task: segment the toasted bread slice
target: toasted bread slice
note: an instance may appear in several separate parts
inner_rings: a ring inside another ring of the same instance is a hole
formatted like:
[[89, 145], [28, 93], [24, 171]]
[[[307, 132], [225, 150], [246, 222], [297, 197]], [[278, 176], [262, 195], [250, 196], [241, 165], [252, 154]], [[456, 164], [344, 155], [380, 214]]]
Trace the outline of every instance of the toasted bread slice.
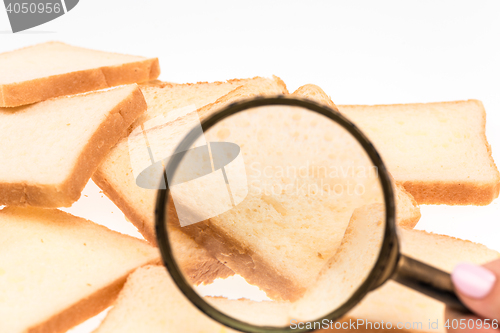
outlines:
[[107, 308], [114, 300], [129, 274], [138, 267], [159, 261], [159, 251], [145, 242], [110, 230], [94, 223], [58, 210], [33, 208], [7, 207], [0, 211], [0, 331], [12, 333], [39, 332], [63, 332]]
[[418, 204], [477, 205], [487, 205], [497, 198], [500, 190], [500, 174], [492, 158], [490, 146], [487, 141], [485, 133], [486, 116], [483, 104], [476, 100], [419, 104], [379, 105], [368, 106], [358, 105], [338, 105], [339, 110], [363, 130], [379, 150], [396, 182], [404, 186], [407, 191], [413, 195]]
[[0, 140], [3, 144], [0, 148], [0, 205], [26, 205], [50, 208], [68, 207], [80, 197], [81, 192], [95, 170], [114, 144], [125, 134], [128, 127], [148, 107], [140, 90], [135, 84], [86, 94], [63, 97], [16, 108], [0, 108]]
[[48, 42], [1, 54], [0, 55], [0, 107], [12, 107], [29, 104], [60, 96], [81, 93], [126, 84], [142, 82], [157, 78], [160, 72], [158, 58], [148, 58], [98, 51], [72, 46], [58, 42]]

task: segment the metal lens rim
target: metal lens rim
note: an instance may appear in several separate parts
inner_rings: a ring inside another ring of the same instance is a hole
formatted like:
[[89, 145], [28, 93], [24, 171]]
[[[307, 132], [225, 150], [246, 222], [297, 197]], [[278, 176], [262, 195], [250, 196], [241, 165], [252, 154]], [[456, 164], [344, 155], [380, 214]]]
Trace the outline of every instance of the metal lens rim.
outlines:
[[[387, 268], [395, 265], [397, 258], [390, 255], [398, 247], [395, 223], [395, 200], [391, 180], [384, 163], [374, 146], [359, 129], [339, 112], [328, 107], [306, 99], [284, 96], [277, 96], [273, 97], [260, 97], [231, 104], [202, 121], [203, 133], [220, 121], [234, 114], [253, 108], [267, 106], [286, 106], [301, 107], [320, 114], [337, 123], [355, 137], [367, 153], [373, 164], [377, 167], [385, 201], [386, 217], [386, 225], [382, 247], [377, 260], [368, 277], [353, 295], [342, 306], [323, 317], [314, 321], [320, 324], [323, 320], [334, 321], [338, 320], [357, 304], [376, 284], [380, 284], [380, 278], [387, 275]], [[158, 244], [164, 264], [175, 282], [183, 294], [200, 310], [214, 320], [236, 330], [254, 333], [277, 332], [308, 332], [312, 329], [294, 329], [287, 327], [256, 326], [233, 318], [219, 311], [208, 303], [192, 288], [183, 275], [173, 256], [167, 230], [167, 204], [169, 189], [167, 184], [166, 189], [158, 189], [155, 213], [155, 226]], [[190, 131], [178, 146], [178, 151], [187, 150], [196, 140], [195, 131]], [[166, 167], [167, 174], [174, 174], [182, 158], [171, 160]]]

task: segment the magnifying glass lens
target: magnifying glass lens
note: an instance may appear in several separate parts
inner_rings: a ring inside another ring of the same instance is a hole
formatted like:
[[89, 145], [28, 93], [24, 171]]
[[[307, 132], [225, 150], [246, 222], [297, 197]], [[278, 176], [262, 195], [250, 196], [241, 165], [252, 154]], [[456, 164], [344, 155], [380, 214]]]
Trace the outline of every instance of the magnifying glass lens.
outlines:
[[[369, 292], [369, 280], [380, 254], [386, 226], [386, 207], [378, 169], [359, 140], [346, 125], [336, 121], [334, 117], [297, 106], [270, 105], [249, 108], [223, 119], [204, 131], [199, 130], [188, 146], [177, 150], [164, 164], [172, 166], [166, 173], [169, 189], [166, 225], [173, 260], [180, 270], [182, 277], [202, 300], [226, 316], [251, 325], [273, 327], [289, 327], [295, 323], [317, 320], [329, 316], [339, 316], [350, 307], [345, 305], [355, 294]], [[200, 264], [198, 272], [186, 266], [187, 260], [205, 256], [216, 259], [221, 266]], [[200, 276], [216, 276], [219, 271], [224, 271], [223, 277], [208, 285], [197, 285]], [[217, 270], [224, 265], [226, 270]]]

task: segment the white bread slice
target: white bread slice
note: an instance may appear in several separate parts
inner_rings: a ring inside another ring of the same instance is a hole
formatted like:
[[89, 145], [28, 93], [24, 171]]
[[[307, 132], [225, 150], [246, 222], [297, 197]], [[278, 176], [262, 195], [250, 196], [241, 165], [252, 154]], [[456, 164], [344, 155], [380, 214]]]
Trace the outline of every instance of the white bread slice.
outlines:
[[[366, 194], [358, 197], [346, 194], [340, 197], [333, 195], [310, 196], [297, 193], [291, 196], [286, 194], [261, 195], [258, 191], [249, 194], [247, 198], [235, 208], [230, 211], [198, 224], [181, 228], [212, 254], [251, 284], [257, 285], [273, 299], [294, 300], [300, 297], [339, 245], [354, 208], [373, 202], [381, 202], [380, 189], [378, 179], [352, 178], [340, 176], [334, 179], [315, 175], [304, 181], [311, 179], [314, 184], [358, 182], [368, 189]], [[275, 109], [271, 114], [248, 114], [246, 118], [228, 118], [204, 134], [208, 141], [225, 141], [237, 143], [242, 149], [249, 184], [255, 181], [264, 188], [269, 180], [264, 176], [266, 166], [287, 168], [291, 165], [300, 169], [305, 161], [312, 166], [311, 171], [320, 170], [321, 166], [332, 166], [347, 169], [351, 166], [367, 169], [372, 167], [360, 145], [344, 131], [312, 114], [294, 115], [294, 123], [285, 128], [279, 125], [286, 120], [285, 113], [290, 110]], [[403, 192], [397, 191], [401, 203], [406, 206], [400, 212], [400, 219], [413, 226], [420, 215], [411, 198]], [[246, 130], [238, 129], [246, 124], [259, 124], [256, 141]], [[283, 176], [269, 181], [277, 183], [282, 189]], [[323, 94], [312, 96], [321, 101], [329, 98]], [[176, 220], [176, 213], [171, 209], [172, 221]], [[304, 135], [296, 137], [299, 127]], [[276, 128], [282, 128], [284, 132], [276, 133]], [[176, 207], [181, 201], [176, 197]], [[289, 145], [293, 151], [287, 154]], [[302, 265], [308, 262], [307, 269]]]
[[[269, 79], [257, 77], [252, 79], [232, 80], [225, 82], [186, 84], [176, 84], [156, 82], [140, 85], [148, 105], [148, 110], [130, 127], [129, 132], [146, 121], [168, 113], [173, 110], [192, 105], [200, 109], [209, 103], [216, 109], [228, 102], [222, 97], [231, 92], [231, 101], [249, 96], [268, 93], [273, 94], [287, 93], [286, 87], [282, 81], [276, 77]], [[156, 244], [154, 224], [154, 215], [156, 195], [156, 191], [142, 188], [136, 185], [129, 156], [128, 141], [125, 137], [109, 153], [92, 177], [93, 180], [103, 191], [122, 211], [125, 215], [151, 244]], [[222, 264], [187, 236], [177, 233], [173, 236], [178, 240], [178, 246], [183, 248], [184, 253], [182, 267], [193, 283], [211, 283], [215, 277], [223, 278], [233, 274], [231, 270]]]
[[125, 132], [128, 127], [147, 107], [143, 95], [136, 84], [86, 94], [63, 97], [16, 108], [0, 108], [0, 141], [3, 143], [0, 148], [0, 205], [27, 205], [50, 208], [68, 207], [79, 198], [84, 187], [97, 167], [112, 147]]
[[[159, 333], [167, 332], [172, 333], [180, 332], [199, 333], [214, 333], [237, 332], [212, 320], [195, 307], [179, 290], [164, 267], [160, 266], [146, 266], [138, 269], [130, 275], [114, 306], [107, 315], [105, 319], [94, 333], [134, 333], [138, 332]], [[239, 314], [247, 318], [252, 317], [257, 325], [268, 325], [276, 323], [276, 318], [286, 318], [288, 311], [287, 304], [268, 301], [258, 302], [246, 300], [230, 300], [222, 298], [207, 298], [208, 301], [224, 311]], [[278, 325], [287, 325], [280, 321]]]
[[67, 95], [81, 93], [126, 84], [142, 82], [157, 78], [160, 72], [158, 58], [148, 58], [98, 51], [72, 46], [59, 42], [48, 42], [0, 54], [0, 107], [13, 107], [37, 102], [51, 98]]
[[0, 211], [0, 331], [12, 333], [37, 332], [47, 332], [54, 333], [63, 332], [107, 308], [115, 299], [130, 272], [143, 265], [160, 261], [158, 250], [145, 242], [110, 230], [94, 223], [58, 210], [14, 207], [7, 207]]
[[485, 135], [485, 125], [486, 117], [484, 108], [481, 102], [476, 100], [419, 104], [379, 105], [368, 106], [358, 105], [346, 105], [338, 106], [339, 110], [361, 128], [377, 147], [396, 182], [402, 184], [414, 197], [419, 204], [478, 205], [487, 205], [497, 198], [500, 190], [500, 175], [491, 155], [491, 150]]

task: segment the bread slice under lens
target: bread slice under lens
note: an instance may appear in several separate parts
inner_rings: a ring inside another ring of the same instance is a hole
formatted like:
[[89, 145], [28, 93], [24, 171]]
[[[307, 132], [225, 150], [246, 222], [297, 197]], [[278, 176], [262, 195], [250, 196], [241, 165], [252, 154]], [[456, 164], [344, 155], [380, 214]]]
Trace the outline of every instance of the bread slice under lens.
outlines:
[[[251, 79], [231, 80], [224, 82], [185, 84], [162, 83], [157, 81], [140, 85], [148, 105], [148, 110], [129, 127], [129, 132], [146, 121], [165, 115], [174, 110], [192, 106], [195, 110], [212, 103], [219, 105], [224, 105], [228, 102], [223, 97], [232, 91], [230, 101], [255, 95], [266, 94], [279, 94], [288, 92], [284, 84], [277, 76], [271, 79], [256, 77]], [[144, 237], [152, 244], [156, 244], [154, 213], [156, 201], [156, 190], [142, 188], [136, 185], [128, 148], [128, 138], [123, 138], [110, 152], [91, 178], [115, 204], [122, 210], [125, 215], [139, 230]], [[197, 244], [188, 235], [173, 231], [178, 246], [182, 249], [182, 265], [192, 282], [198, 284], [212, 282], [214, 278], [219, 277], [223, 278], [233, 274], [231, 270], [222, 264]]]
[[142, 82], [157, 78], [160, 72], [158, 59], [104, 52], [77, 47], [58, 42], [48, 42], [0, 54], [0, 107], [12, 107], [29, 104], [60, 96], [81, 93], [126, 84]]
[[58, 210], [32, 208], [8, 207], [0, 210], [0, 331], [12, 333], [39, 332], [63, 332], [107, 308], [114, 300], [129, 274], [138, 267], [150, 263], [159, 262], [159, 251], [145, 242], [110, 230], [94, 223]]
[[[250, 190], [256, 181], [260, 190], [250, 191], [245, 200], [229, 211], [205, 221], [180, 228], [236, 273], [266, 292], [269, 297], [280, 300], [296, 300], [301, 296], [339, 245], [354, 209], [367, 203], [383, 202], [378, 177], [344, 175], [333, 176], [319, 172], [322, 166], [335, 170], [348, 170], [352, 168], [367, 170], [373, 167], [362, 147], [350, 134], [333, 122], [324, 121], [320, 115], [302, 111], [287, 120], [288, 109], [277, 108], [267, 113], [262, 110], [243, 114], [239, 117], [229, 117], [204, 133], [208, 141], [232, 141], [241, 147]], [[287, 188], [292, 176], [279, 176], [275, 179], [267, 179], [266, 172], [268, 165], [285, 171], [290, 166], [296, 170], [309, 166], [309, 176], [298, 180], [306, 186], [322, 186], [318, 194], [304, 193], [262, 193], [276, 185], [280, 188]], [[420, 216], [418, 208], [409, 196], [396, 188], [399, 204], [409, 205], [399, 211], [399, 221], [412, 225]], [[323, 193], [324, 186], [335, 186], [349, 183], [361, 185], [368, 190], [362, 195], [350, 195], [346, 189], [340, 196]], [[321, 102], [330, 99], [323, 93], [312, 97]], [[169, 214], [173, 225], [176, 221], [177, 213], [172, 209]], [[176, 197], [175, 206], [182, 205], [181, 199]], [[202, 203], [188, 208], [196, 211]], [[189, 202], [190, 198], [186, 197], [184, 201]]]
[[373, 142], [381, 154], [396, 182], [403, 185], [407, 191], [411, 193], [419, 204], [478, 205], [487, 205], [497, 198], [500, 190], [500, 174], [492, 158], [490, 146], [487, 141], [485, 133], [486, 114], [482, 102], [475, 100], [450, 102], [385, 105], [338, 105], [339, 110], [356, 124]]
[[83, 189], [98, 165], [135, 119], [146, 110], [146, 103], [138, 86], [134, 84], [86, 94], [63, 97], [16, 108], [0, 108], [0, 161], [0, 205], [26, 205], [51, 208], [68, 207], [79, 198]]

